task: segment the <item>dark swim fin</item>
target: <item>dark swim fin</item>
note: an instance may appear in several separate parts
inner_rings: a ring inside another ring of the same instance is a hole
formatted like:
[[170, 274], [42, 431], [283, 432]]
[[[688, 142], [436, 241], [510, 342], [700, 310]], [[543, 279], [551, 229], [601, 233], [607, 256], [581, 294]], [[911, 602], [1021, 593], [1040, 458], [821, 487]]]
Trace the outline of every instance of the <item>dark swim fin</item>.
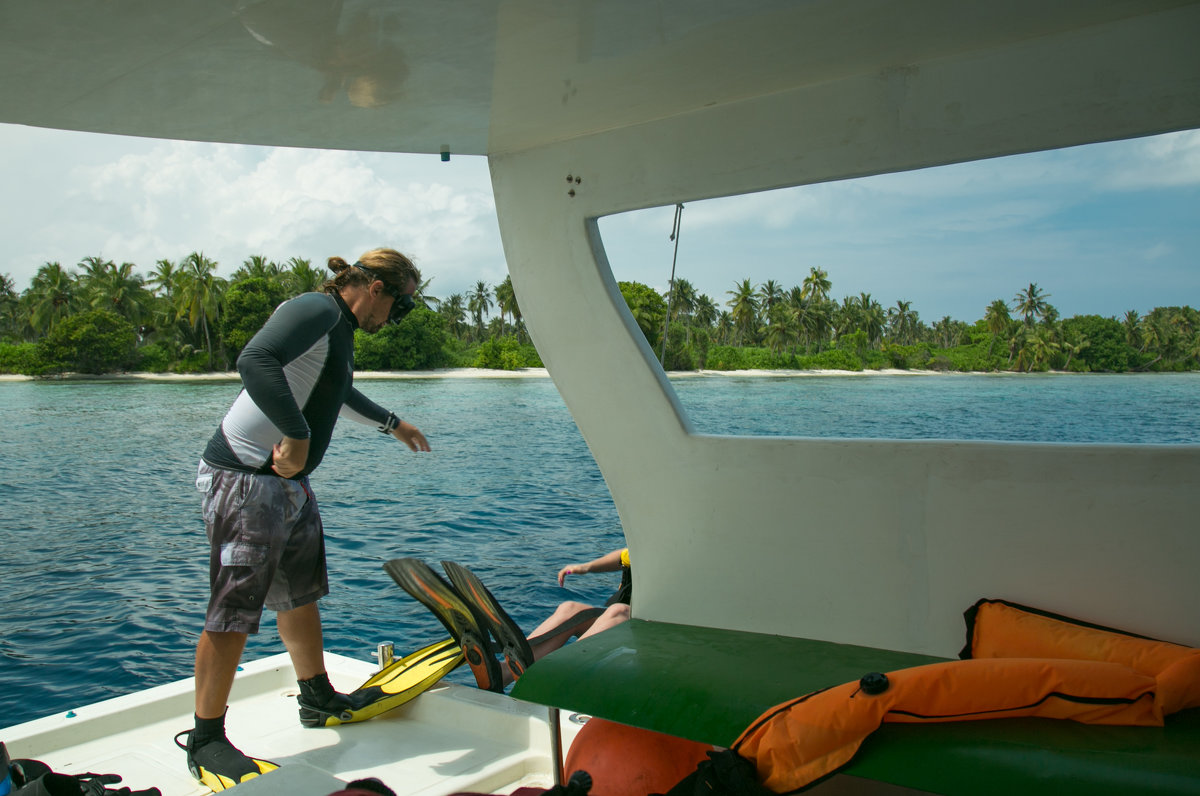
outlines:
[[12, 791], [12, 796], [110, 796], [161, 796], [160, 790], [155, 787], [134, 791], [127, 787], [107, 787], [122, 781], [122, 776], [115, 774], [100, 774], [90, 773], [78, 775], [71, 775], [53, 772], [47, 772]]
[[534, 661], [532, 649], [520, 627], [512, 620], [476, 575], [467, 568], [452, 561], [443, 561], [442, 565], [455, 589], [485, 622], [485, 626], [497, 641], [513, 679], [519, 678]]
[[343, 710], [328, 711], [302, 705], [302, 720], [307, 726], [328, 727], [367, 720], [406, 703], [427, 690], [464, 661], [464, 656], [458, 644], [453, 639], [445, 639], [394, 662], [371, 677], [354, 691], [344, 695], [346, 704]]
[[382, 567], [398, 585], [429, 609], [447, 629], [458, 644], [481, 689], [503, 693], [503, 681], [500, 666], [495, 656], [496, 651], [489, 641], [486, 620], [471, 607], [456, 590], [421, 560], [410, 558], [388, 560]]
[[[278, 768], [278, 763], [246, 756], [224, 738], [210, 742], [197, 749], [192, 745], [193, 731], [187, 730], [175, 735], [175, 744], [187, 752], [187, 764], [193, 777], [215, 792], [225, 790]], [[186, 736], [186, 742], [179, 741], [182, 736]]]

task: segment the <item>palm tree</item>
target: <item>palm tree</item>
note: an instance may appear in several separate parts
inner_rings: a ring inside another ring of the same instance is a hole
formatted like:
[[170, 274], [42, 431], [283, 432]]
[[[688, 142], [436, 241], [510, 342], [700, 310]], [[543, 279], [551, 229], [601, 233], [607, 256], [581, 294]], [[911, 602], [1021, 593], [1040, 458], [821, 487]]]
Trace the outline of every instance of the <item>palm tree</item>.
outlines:
[[694, 286], [685, 278], [676, 278], [673, 287], [666, 297], [671, 309], [670, 320], [677, 320], [682, 316], [686, 318], [695, 312], [697, 296]]
[[529, 342], [530, 340], [526, 327], [523, 320], [523, 316], [517, 296], [514, 288], [511, 302], [508, 308], [510, 316], [512, 317], [518, 340]]
[[209, 368], [213, 367], [212, 325], [218, 320], [226, 281], [214, 275], [217, 263], [194, 251], [181, 262], [181, 271], [176, 299], [177, 318], [186, 318], [192, 329], [198, 333], [203, 332]]
[[1170, 318], [1170, 324], [1178, 333], [1179, 337], [1183, 340], [1190, 340], [1195, 331], [1195, 325], [1193, 317], [1181, 308], [1176, 308]]
[[847, 296], [843, 298], [841, 305], [833, 304], [832, 309], [833, 335], [839, 339], [844, 336], [851, 334], [861, 326], [861, 308], [857, 298]]
[[887, 320], [892, 338], [898, 343], [903, 345], [912, 343], [917, 317], [917, 313], [911, 309], [911, 301], [897, 300], [896, 306], [888, 309]]
[[137, 327], [141, 327], [144, 318], [150, 315], [150, 304], [152, 296], [145, 287], [143, 277], [133, 272], [134, 265], [125, 261], [119, 267], [108, 261], [106, 270], [90, 279], [89, 284], [90, 304], [95, 309], [108, 309], [127, 319]]
[[324, 273], [318, 268], [313, 266], [310, 260], [292, 256], [288, 261], [286, 270], [280, 272], [281, 280], [290, 296], [296, 296], [305, 293], [319, 291], [326, 280]]
[[1200, 335], [1193, 337], [1188, 345], [1186, 355], [1188, 359], [1195, 360], [1200, 360]]
[[108, 271], [115, 267], [114, 263], [99, 256], [89, 256], [83, 258], [78, 264], [83, 270], [77, 280], [85, 290], [90, 288], [92, 283], [103, 278]]
[[484, 316], [489, 313], [492, 307], [492, 296], [491, 289], [483, 280], [477, 282], [476, 286], [473, 292], [469, 294], [467, 308], [472, 313], [479, 340], [484, 339]]
[[770, 280], [760, 285], [758, 294], [760, 307], [768, 324], [772, 319], [772, 310], [776, 305], [784, 300], [785, 296], [783, 289], [775, 280]]
[[515, 322], [517, 313], [514, 311], [517, 305], [515, 294], [511, 279], [511, 275], [506, 275], [505, 279], [496, 287], [494, 292], [497, 305], [500, 313], [501, 325], [501, 336], [505, 335], [504, 323], [504, 319], [507, 315], [512, 314]]
[[150, 289], [154, 298], [151, 307], [152, 313], [150, 338], [161, 335], [174, 343], [181, 330], [178, 317], [176, 295], [182, 272], [168, 259], [159, 259], [145, 283]]
[[989, 344], [988, 355], [990, 357], [997, 337], [1008, 329], [1012, 321], [1009, 311], [1008, 303], [1002, 299], [996, 299], [988, 305], [985, 315], [985, 324], [992, 337], [991, 343]]
[[954, 321], [948, 314], [934, 324], [933, 330], [938, 346], [942, 348], [953, 348], [959, 344], [962, 332], [962, 322]]
[[712, 298], [705, 294], [701, 294], [695, 300], [694, 321], [698, 327], [706, 329], [711, 329], [715, 322], [719, 314], [719, 310]]
[[752, 339], [755, 330], [758, 324], [758, 315], [759, 307], [754, 287], [749, 279], [745, 279], [740, 283], [735, 283], [735, 289], [726, 293], [732, 297], [727, 303], [734, 326], [737, 331], [739, 344], [744, 344], [748, 338]]
[[1025, 326], [1031, 326], [1036, 318], [1042, 318], [1051, 307], [1047, 300], [1051, 295], [1042, 293], [1035, 283], [1031, 283], [1028, 287], [1018, 292], [1013, 301], [1013, 309], [1023, 314]]
[[815, 343], [817, 352], [821, 351], [830, 340], [831, 333], [834, 327], [834, 316], [837, 306], [829, 300], [818, 300], [807, 297], [796, 300], [794, 288], [792, 302], [797, 316], [800, 322], [800, 332], [805, 340], [806, 350], [811, 343]]
[[35, 334], [46, 335], [63, 319], [68, 316], [77, 304], [77, 288], [76, 277], [57, 262], [48, 262], [39, 268], [26, 293], [29, 302], [30, 322]]
[[886, 317], [882, 306], [867, 293], [863, 292], [859, 296], [860, 319], [860, 327], [867, 335], [868, 344], [876, 347], [881, 340]]
[[665, 356], [665, 342], [669, 337], [670, 322], [684, 318], [686, 346], [691, 344], [691, 318], [696, 306], [696, 294], [694, 286], [687, 280], [682, 277], [675, 280], [666, 297], [667, 301], [668, 315], [664, 322], [664, 330], [663, 335], [664, 347], [661, 356]]
[[1144, 353], [1149, 350], [1156, 350], [1162, 345], [1165, 339], [1165, 335], [1160, 325], [1156, 323], [1153, 315], [1149, 315], [1142, 318], [1138, 326], [1138, 335], [1142, 341], [1142, 345], [1139, 350]]
[[433, 311], [437, 311], [443, 301], [429, 292], [429, 286], [433, 280], [433, 276], [419, 284], [413, 295], [415, 303]]
[[813, 267], [811, 267], [809, 276], [803, 280], [803, 296], [816, 302], [822, 302], [828, 299], [832, 284], [826, 271]]
[[765, 341], [771, 350], [776, 353], [780, 353], [797, 339], [797, 325], [794, 314], [786, 304], [778, 303], [775, 312], [769, 314], [774, 316], [768, 326], [766, 332]]
[[803, 342], [807, 351], [811, 343], [814, 321], [812, 310], [814, 305], [805, 295], [801, 286], [793, 286], [787, 294], [787, 301], [790, 314], [794, 322], [794, 329], [798, 340]]
[[[497, 301], [513, 319], [513, 324], [518, 340], [528, 341], [528, 337], [518, 299], [511, 281], [511, 276], [506, 276], [505, 280], [496, 291]], [[501, 288], [504, 288], [504, 298], [501, 297]]]
[[160, 295], [169, 300], [173, 299], [180, 272], [170, 260], [161, 259], [156, 262], [155, 268], [145, 283], [152, 288], [156, 295]]
[[1061, 347], [1053, 338], [1052, 330], [1043, 327], [1036, 330], [1032, 335], [1031, 345], [1033, 352], [1031, 367], [1044, 365], [1048, 363], [1052, 355]]
[[14, 281], [9, 274], [0, 274], [0, 337], [15, 336], [19, 325], [18, 320], [18, 311], [19, 303]]
[[715, 322], [718, 338], [722, 344], [728, 344], [735, 328], [731, 313], [721, 310]]
[[1061, 343], [1061, 349], [1067, 353], [1067, 359], [1062, 369], [1068, 370], [1072, 357], [1077, 355], [1090, 346], [1090, 342], [1086, 335], [1077, 333], [1070, 342], [1066, 341]]
[[455, 293], [440, 303], [437, 311], [445, 318], [452, 334], [461, 339], [467, 309], [462, 294]]
[[282, 268], [276, 262], [268, 260], [265, 256], [256, 254], [251, 256], [244, 260], [241, 266], [233, 275], [232, 280], [237, 281], [249, 278], [263, 278], [270, 282], [277, 282], [284, 272]]
[[1126, 313], [1122, 324], [1125, 332], [1125, 337], [1127, 344], [1134, 348], [1139, 348], [1141, 342], [1140, 333], [1140, 321], [1139, 314], [1134, 310], [1129, 310]]

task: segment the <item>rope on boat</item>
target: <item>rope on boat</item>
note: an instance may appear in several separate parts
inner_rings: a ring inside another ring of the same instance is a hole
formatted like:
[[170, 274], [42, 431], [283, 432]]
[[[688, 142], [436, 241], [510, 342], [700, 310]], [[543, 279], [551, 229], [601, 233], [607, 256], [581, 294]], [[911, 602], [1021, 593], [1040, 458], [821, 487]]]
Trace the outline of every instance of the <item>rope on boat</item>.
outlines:
[[674, 290], [675, 274], [681, 228], [681, 216], [684, 205], [678, 202], [675, 207], [673, 226], [669, 239], [675, 242], [669, 286], [666, 316], [660, 354], [660, 366], [665, 369], [665, 351], [669, 334], [669, 326], [671, 315], [671, 308], [674, 296]]

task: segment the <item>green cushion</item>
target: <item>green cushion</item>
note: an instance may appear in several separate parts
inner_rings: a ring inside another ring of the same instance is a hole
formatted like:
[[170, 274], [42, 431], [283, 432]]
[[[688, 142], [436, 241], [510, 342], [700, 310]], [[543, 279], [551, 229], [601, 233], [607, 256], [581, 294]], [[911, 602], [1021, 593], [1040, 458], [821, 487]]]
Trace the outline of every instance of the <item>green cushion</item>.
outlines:
[[[803, 639], [634, 620], [568, 646], [538, 661], [514, 684], [513, 696], [527, 701], [556, 706], [720, 746], [728, 746], [767, 709], [792, 698], [857, 679], [871, 671], [887, 671], [938, 662], [943, 658]], [[844, 773], [940, 793], [1126, 794], [1149, 790], [1166, 793], [1200, 793], [1200, 709], [1169, 716], [1166, 728], [1103, 727], [1045, 719], [1016, 719], [916, 725], [885, 724], [868, 739]]]

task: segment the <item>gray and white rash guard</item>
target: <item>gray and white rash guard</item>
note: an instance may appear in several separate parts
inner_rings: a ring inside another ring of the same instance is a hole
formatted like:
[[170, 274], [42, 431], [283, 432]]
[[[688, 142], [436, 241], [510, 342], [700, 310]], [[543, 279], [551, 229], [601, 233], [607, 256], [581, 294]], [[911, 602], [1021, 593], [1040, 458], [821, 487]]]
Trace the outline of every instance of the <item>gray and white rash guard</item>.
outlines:
[[344, 301], [337, 294], [307, 293], [282, 303], [239, 355], [237, 365], [244, 386], [204, 451], [203, 459], [216, 468], [271, 475], [272, 449], [284, 436], [310, 440], [306, 466], [295, 478], [309, 475], [322, 461], [339, 414], [365, 424], [383, 427], [390, 413], [365, 397], [353, 387], [353, 334], [359, 323]]

